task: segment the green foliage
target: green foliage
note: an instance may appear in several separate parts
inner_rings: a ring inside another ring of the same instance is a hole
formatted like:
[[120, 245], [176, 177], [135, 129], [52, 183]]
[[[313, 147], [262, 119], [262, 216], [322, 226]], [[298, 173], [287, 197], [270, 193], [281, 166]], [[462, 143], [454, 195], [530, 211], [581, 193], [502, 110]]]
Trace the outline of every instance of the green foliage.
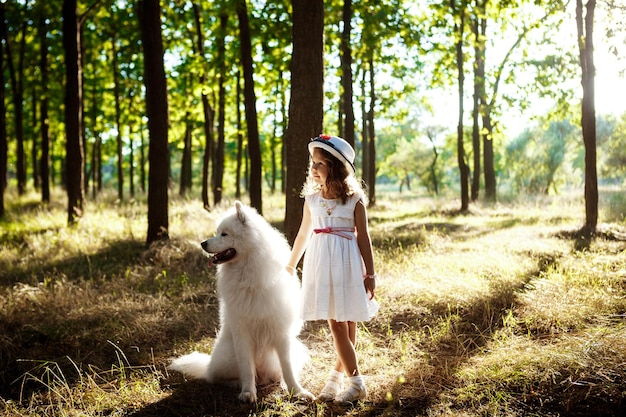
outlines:
[[576, 135], [579, 131], [567, 121], [550, 123], [546, 132], [539, 129], [527, 129], [507, 146], [505, 159], [511, 184], [517, 192], [526, 193], [537, 193], [546, 194], [552, 191], [558, 194], [560, 185], [566, 184], [576, 179], [565, 165], [583, 170], [584, 166], [575, 163], [565, 164], [567, 157], [572, 158], [572, 153], [566, 152], [576, 146]]

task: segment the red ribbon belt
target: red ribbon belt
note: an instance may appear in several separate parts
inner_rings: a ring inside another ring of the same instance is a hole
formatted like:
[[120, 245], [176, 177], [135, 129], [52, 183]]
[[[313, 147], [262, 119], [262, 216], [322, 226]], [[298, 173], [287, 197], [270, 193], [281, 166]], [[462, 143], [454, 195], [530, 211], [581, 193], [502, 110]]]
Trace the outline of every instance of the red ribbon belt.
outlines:
[[346, 232], [354, 233], [355, 229], [352, 227], [325, 227], [327, 228], [314, 229], [314, 233], [317, 234], [323, 233], [336, 235], [347, 239], [352, 241], [352, 236]]

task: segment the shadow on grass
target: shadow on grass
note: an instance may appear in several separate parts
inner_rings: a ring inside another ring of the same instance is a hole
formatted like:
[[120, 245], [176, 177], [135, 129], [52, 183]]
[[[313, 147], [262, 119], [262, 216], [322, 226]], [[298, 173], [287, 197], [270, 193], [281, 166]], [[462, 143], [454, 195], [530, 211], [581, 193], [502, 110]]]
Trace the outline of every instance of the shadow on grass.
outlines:
[[146, 250], [144, 243], [134, 240], [119, 240], [109, 244], [96, 253], [74, 256], [58, 261], [48, 261], [44, 259], [40, 261], [33, 260], [23, 265], [7, 265], [0, 273], [0, 286], [10, 286], [18, 282], [35, 284], [43, 281], [47, 278], [62, 276], [70, 280], [85, 279], [100, 279], [124, 274], [129, 268], [138, 263], [140, 257]]

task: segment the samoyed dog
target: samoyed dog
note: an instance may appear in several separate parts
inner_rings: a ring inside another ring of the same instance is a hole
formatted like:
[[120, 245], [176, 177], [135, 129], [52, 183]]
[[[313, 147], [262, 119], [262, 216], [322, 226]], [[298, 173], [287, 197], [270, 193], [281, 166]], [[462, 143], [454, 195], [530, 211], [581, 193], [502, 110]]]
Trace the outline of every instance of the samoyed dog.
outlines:
[[299, 317], [300, 311], [300, 284], [297, 276], [289, 274], [285, 268], [290, 255], [290, 247], [282, 234], [274, 228], [255, 210], [237, 201], [232, 209], [219, 221], [216, 236], [202, 242], [201, 247], [212, 256], [209, 265], [217, 265], [217, 289], [220, 305], [220, 327], [211, 355], [195, 352], [175, 359], [169, 368], [192, 378], [203, 379], [211, 383], [222, 383], [241, 387], [239, 400], [249, 403], [257, 401], [257, 385], [279, 382], [292, 394], [300, 398], [311, 400], [315, 397], [298, 383], [298, 375], [308, 358], [307, 350], [297, 338], [303, 324]]

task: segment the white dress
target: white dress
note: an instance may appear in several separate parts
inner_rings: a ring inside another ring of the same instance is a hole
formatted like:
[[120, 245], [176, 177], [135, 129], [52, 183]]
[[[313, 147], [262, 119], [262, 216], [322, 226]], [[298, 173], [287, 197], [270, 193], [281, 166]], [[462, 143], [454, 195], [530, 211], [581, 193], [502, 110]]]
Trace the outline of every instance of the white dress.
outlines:
[[[310, 238], [304, 258], [302, 280], [302, 319], [308, 321], [333, 319], [340, 322], [347, 321], [367, 321], [378, 311], [378, 305], [375, 300], [369, 300], [369, 296], [366, 292], [363, 281], [364, 267], [354, 230], [355, 226], [354, 212], [356, 203], [363, 197], [358, 193], [348, 198], [345, 204], [341, 204], [341, 199], [328, 200], [321, 197], [321, 192], [304, 197], [310, 210], [312, 224], [315, 231]], [[327, 228], [340, 228], [339, 233], [329, 233]], [[323, 228], [327, 232], [319, 232]]]

